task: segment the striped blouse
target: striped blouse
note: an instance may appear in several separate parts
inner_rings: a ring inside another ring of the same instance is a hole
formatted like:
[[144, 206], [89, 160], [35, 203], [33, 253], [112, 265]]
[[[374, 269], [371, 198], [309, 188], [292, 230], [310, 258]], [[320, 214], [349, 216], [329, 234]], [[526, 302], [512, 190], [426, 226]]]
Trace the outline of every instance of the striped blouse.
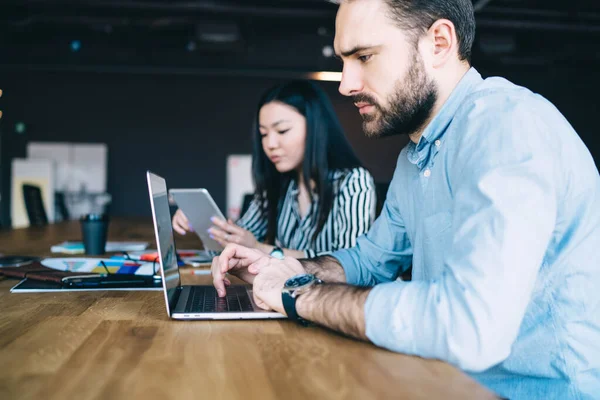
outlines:
[[[275, 244], [281, 248], [304, 251], [306, 257], [313, 257], [340, 249], [352, 247], [356, 244], [356, 239], [368, 231], [375, 218], [376, 196], [374, 180], [368, 171], [363, 168], [357, 168], [350, 170], [336, 170], [330, 174], [333, 185], [333, 199], [331, 211], [321, 231], [313, 242], [312, 238], [317, 227], [318, 211], [317, 196], [313, 196], [313, 201], [306, 215], [302, 218], [299, 211], [297, 182], [292, 180], [289, 185], [279, 213]], [[238, 220], [237, 224], [253, 233], [259, 242], [264, 242], [267, 232], [267, 212], [255, 198], [251, 203], [246, 213]]]

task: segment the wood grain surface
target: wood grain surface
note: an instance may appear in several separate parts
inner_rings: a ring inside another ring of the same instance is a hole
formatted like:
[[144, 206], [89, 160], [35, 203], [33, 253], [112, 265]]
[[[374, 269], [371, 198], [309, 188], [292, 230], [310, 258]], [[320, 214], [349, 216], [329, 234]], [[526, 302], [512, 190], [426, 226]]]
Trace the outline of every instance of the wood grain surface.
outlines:
[[[459, 370], [443, 362], [392, 353], [369, 344], [350, 339], [318, 327], [304, 328], [285, 320], [259, 321], [172, 321], [167, 318], [162, 292], [102, 292], [10, 294], [9, 289], [18, 281], [11, 279], [0, 280], [0, 399], [330, 399], [492, 399], [496, 397]], [[69, 222], [37, 228], [0, 231], [0, 254], [50, 256], [50, 246], [66, 240], [80, 240], [79, 222]], [[150, 219], [122, 219], [110, 221], [109, 240], [144, 240], [154, 243], [152, 224]], [[177, 237], [178, 248], [200, 248], [201, 244], [195, 236]], [[210, 283], [210, 276], [198, 276], [188, 272], [183, 275], [186, 283]]]

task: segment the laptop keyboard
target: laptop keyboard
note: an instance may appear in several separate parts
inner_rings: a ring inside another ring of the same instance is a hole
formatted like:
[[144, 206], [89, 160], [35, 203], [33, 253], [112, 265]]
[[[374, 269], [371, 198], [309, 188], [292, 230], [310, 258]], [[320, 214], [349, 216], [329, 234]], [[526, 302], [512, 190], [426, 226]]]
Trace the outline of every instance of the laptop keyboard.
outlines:
[[241, 286], [232, 286], [226, 288], [227, 293], [225, 297], [219, 298], [214, 287], [210, 286], [191, 286], [189, 295], [185, 310], [186, 313], [195, 312], [199, 313], [206, 312], [249, 312], [254, 311], [249, 296], [245, 287]]

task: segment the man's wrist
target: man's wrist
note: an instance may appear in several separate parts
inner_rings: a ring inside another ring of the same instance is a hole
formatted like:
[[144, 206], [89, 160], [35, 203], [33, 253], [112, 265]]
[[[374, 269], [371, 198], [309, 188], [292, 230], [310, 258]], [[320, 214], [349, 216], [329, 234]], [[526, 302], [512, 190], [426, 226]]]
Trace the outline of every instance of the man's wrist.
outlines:
[[346, 279], [345, 272], [339, 261], [335, 257], [329, 256], [322, 256], [314, 258], [299, 260], [307, 273], [314, 275], [325, 282], [334, 283], [345, 283]]
[[[282, 291], [282, 300], [285, 312], [290, 320], [296, 321], [305, 326], [309, 324], [308, 318], [302, 316], [298, 309], [299, 302], [303, 301], [306, 297], [310, 297], [314, 299], [311, 295], [315, 291], [324, 283], [312, 274], [299, 274], [287, 280]], [[308, 315], [308, 311], [304, 311], [304, 315]]]
[[322, 284], [315, 287], [308, 292], [298, 297], [296, 304], [296, 314], [302, 319], [318, 325], [324, 326], [331, 329], [362, 340], [367, 340], [366, 333], [366, 326], [365, 305], [369, 294], [372, 288], [368, 287], [360, 287], [343, 284], [333, 283], [335, 284]]
[[310, 291], [298, 297], [296, 301], [296, 311], [298, 316], [307, 321], [311, 321], [310, 314], [310, 308], [311, 300], [314, 296], [318, 296], [318, 294], [325, 284], [324, 283], [312, 288]]
[[300, 259], [299, 261], [302, 265], [306, 271], [307, 273], [312, 274], [318, 277], [322, 271], [322, 269], [321, 264], [317, 262], [317, 259]]

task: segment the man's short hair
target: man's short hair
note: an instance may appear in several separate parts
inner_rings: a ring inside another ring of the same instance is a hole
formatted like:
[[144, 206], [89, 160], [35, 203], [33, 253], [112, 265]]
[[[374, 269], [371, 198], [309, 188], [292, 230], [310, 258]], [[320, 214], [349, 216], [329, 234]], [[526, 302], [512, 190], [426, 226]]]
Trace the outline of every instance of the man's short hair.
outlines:
[[[390, 12], [390, 17], [397, 23], [400, 28], [408, 30], [414, 34], [413, 38], [416, 43], [421, 36], [432, 26], [434, 22], [440, 19], [446, 19], [450, 21], [454, 24], [459, 45], [458, 54], [460, 60], [465, 60], [470, 63], [471, 61], [471, 53], [475, 35], [475, 19], [473, 6], [471, 0], [382, 0], [387, 5]], [[352, 0], [328, 0], [332, 3], [339, 4], [345, 1], [354, 1]]]

